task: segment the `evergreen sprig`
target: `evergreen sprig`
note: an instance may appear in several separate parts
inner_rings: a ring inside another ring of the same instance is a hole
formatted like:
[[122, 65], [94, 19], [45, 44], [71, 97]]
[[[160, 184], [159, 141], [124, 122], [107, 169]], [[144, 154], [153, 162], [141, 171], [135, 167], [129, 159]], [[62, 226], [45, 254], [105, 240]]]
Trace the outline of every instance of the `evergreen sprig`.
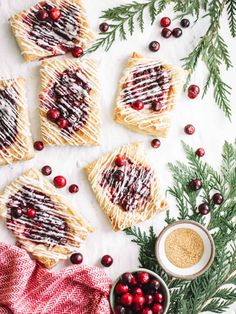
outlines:
[[[133, 237], [132, 241], [140, 247], [139, 256], [140, 266], [154, 271], [160, 275], [167, 283], [169, 287], [171, 295], [171, 302], [168, 314], [196, 314], [207, 311], [215, 313], [224, 313], [227, 308], [236, 301], [236, 223], [235, 219], [236, 213], [236, 148], [234, 144], [226, 142], [223, 147], [222, 162], [221, 168], [218, 172], [196, 155], [193, 149], [183, 142], [183, 146], [188, 163], [186, 164], [178, 162], [168, 165], [173, 176], [173, 186], [167, 190], [176, 200], [178, 210], [179, 214], [177, 218], [172, 217], [168, 211], [165, 222], [169, 224], [177, 220], [188, 219], [197, 221], [205, 225], [212, 235], [216, 246], [216, 256], [212, 266], [205, 274], [191, 281], [182, 280], [170, 278], [160, 266], [157, 262], [155, 256], [155, 243], [157, 238], [152, 226], [147, 234], [137, 227], [126, 229], [125, 233]], [[198, 205], [203, 202], [207, 202], [211, 209], [210, 222], [206, 223], [205, 218], [198, 213], [197, 209]], [[189, 182], [196, 178], [200, 178], [203, 185], [201, 191], [192, 191], [189, 187]], [[220, 205], [214, 205], [211, 199], [212, 195], [216, 191], [220, 193], [224, 196], [224, 202]]]
[[220, 69], [222, 65], [227, 69], [233, 66], [232, 65], [227, 45], [224, 38], [219, 34], [221, 19], [224, 9], [227, 9], [229, 27], [232, 37], [236, 37], [236, 0], [153, 0], [149, 0], [144, 2], [132, 1], [131, 3], [114, 7], [103, 11], [101, 18], [105, 20], [109, 23], [110, 27], [108, 33], [100, 33], [97, 39], [87, 51], [88, 52], [96, 51], [98, 48], [103, 47], [108, 51], [118, 37], [122, 40], [126, 40], [128, 35], [133, 35], [136, 24], [143, 33], [145, 24], [144, 13], [148, 12], [151, 24], [155, 22], [157, 15], [161, 13], [168, 5], [172, 5], [178, 18], [188, 15], [192, 15], [196, 21], [201, 17], [209, 19], [209, 27], [205, 34], [201, 38], [193, 50], [188, 56], [182, 59], [184, 68], [189, 71], [189, 75], [187, 79], [186, 86], [190, 80], [191, 76], [196, 68], [199, 60], [203, 60], [207, 66], [209, 74], [204, 87], [203, 94], [204, 97], [210, 85], [213, 85], [215, 102], [224, 112], [226, 116], [230, 119], [232, 114], [230, 103], [231, 88], [222, 78]]

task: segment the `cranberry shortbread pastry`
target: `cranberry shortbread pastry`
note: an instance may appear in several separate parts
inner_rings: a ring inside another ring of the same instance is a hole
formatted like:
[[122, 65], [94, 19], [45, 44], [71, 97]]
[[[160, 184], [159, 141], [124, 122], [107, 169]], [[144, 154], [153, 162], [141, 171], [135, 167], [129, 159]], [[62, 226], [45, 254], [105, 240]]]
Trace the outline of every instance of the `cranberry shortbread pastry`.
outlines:
[[40, 95], [40, 110], [42, 135], [44, 142], [50, 145], [63, 145], [67, 144], [74, 145], [98, 145], [100, 136], [100, 90], [97, 78], [97, 71], [95, 62], [87, 59], [81, 61], [73, 59], [67, 59], [65, 60], [43, 61], [41, 66], [42, 88]]
[[30, 126], [26, 107], [25, 88], [25, 80], [22, 78], [16, 78], [18, 79], [4, 80], [0, 80], [0, 165], [3, 165], [14, 162], [19, 161], [32, 159], [34, 157], [34, 153], [30, 129]]
[[167, 204], [163, 198], [160, 192], [155, 172], [146, 160], [146, 155], [142, 143], [127, 145], [117, 149], [112, 153], [107, 153], [100, 159], [89, 164], [85, 169], [92, 188], [101, 207], [109, 219], [115, 231], [122, 230], [152, 217], [156, 213], [161, 211], [167, 208]]
[[12, 29], [25, 61], [37, 60], [56, 55], [62, 55], [76, 47], [85, 48], [94, 38], [87, 20], [86, 14], [80, 0], [49, 0], [40, 2], [29, 9], [17, 14], [9, 19]]
[[166, 137], [171, 121], [170, 115], [174, 108], [176, 96], [182, 88], [185, 77], [187, 72], [179, 68], [160, 62], [159, 60], [146, 58], [136, 53], [133, 53], [130, 59], [120, 82], [114, 117], [115, 121], [137, 132], [144, 133], [156, 136]]
[[7, 227], [14, 233], [18, 245], [26, 250], [30, 253], [41, 263], [49, 269], [55, 266], [59, 260], [64, 259], [73, 252], [77, 250], [81, 243], [93, 229], [79, 214], [74, 212], [61, 196], [59, 196], [53, 185], [43, 177], [39, 171], [35, 169], [30, 169], [25, 173], [10, 184], [0, 196], [0, 215], [5, 219]]

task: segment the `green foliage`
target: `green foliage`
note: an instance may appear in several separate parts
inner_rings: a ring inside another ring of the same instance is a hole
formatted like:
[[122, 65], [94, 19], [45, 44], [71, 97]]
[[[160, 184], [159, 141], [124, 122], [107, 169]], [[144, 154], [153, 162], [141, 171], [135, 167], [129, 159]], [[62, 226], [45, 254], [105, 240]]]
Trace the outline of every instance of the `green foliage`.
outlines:
[[[176, 164], [168, 164], [173, 176], [173, 186], [168, 189], [169, 193], [176, 199], [177, 206], [179, 213], [177, 220], [186, 219], [191, 219], [206, 225], [205, 220], [197, 211], [197, 206], [203, 201], [208, 203], [211, 209], [211, 218], [207, 226], [208, 229], [212, 235], [216, 246], [216, 256], [213, 264], [209, 270], [201, 276], [191, 281], [187, 281], [170, 278], [161, 268], [157, 263], [154, 253], [155, 242], [157, 238], [151, 226], [149, 233], [143, 232], [138, 227], [130, 228], [125, 230], [126, 234], [133, 237], [132, 241], [140, 247], [139, 256], [140, 266], [153, 270], [164, 278], [170, 288], [171, 298], [171, 303], [168, 314], [196, 314], [207, 311], [215, 313], [224, 313], [227, 308], [236, 301], [236, 224], [235, 220], [236, 212], [236, 146], [225, 141], [223, 148], [222, 161], [220, 172], [215, 171], [212, 167], [197, 156], [192, 148], [186, 144], [182, 142], [187, 160], [187, 164], [176, 162]], [[200, 178], [203, 184], [202, 189], [196, 192], [189, 189], [189, 182], [195, 178]], [[224, 202], [220, 205], [214, 205], [211, 199], [212, 195], [216, 191], [220, 192], [224, 197]], [[168, 211], [165, 222], [170, 225], [174, 220]]]

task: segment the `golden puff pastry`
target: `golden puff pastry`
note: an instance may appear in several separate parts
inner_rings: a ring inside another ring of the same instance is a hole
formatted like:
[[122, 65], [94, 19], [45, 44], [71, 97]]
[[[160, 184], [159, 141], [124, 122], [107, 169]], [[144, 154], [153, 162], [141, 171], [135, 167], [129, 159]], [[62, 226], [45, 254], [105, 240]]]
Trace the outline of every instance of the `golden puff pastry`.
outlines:
[[82, 61], [70, 59], [63, 59], [65, 60], [42, 61], [41, 71], [42, 89], [40, 95], [40, 111], [42, 136], [45, 143], [49, 145], [98, 145], [100, 138], [100, 130], [101, 126], [100, 117], [100, 89], [97, 77], [97, 67], [94, 61], [86, 59]]
[[159, 61], [161, 60], [146, 58], [139, 54], [133, 53], [130, 59], [119, 84], [118, 93], [115, 110], [114, 111], [114, 120], [136, 132], [148, 134], [162, 137], [166, 137], [171, 123], [171, 112], [173, 111], [177, 94], [181, 91], [187, 72], [181, 69]]
[[16, 78], [18, 79], [4, 80], [0, 80], [0, 165], [4, 165], [12, 163], [18, 161], [28, 160], [34, 158], [34, 153], [32, 140], [31, 136], [29, 120], [27, 111], [26, 107], [25, 86], [25, 80], [22, 78]]
[[163, 210], [167, 209], [167, 203], [162, 197], [158, 184], [156, 174], [147, 161], [145, 151], [142, 143], [134, 143], [136, 144], [126, 145], [120, 148], [117, 148], [114, 152], [105, 154], [102, 158], [89, 164], [85, 169], [92, 188], [100, 206], [111, 222], [113, 230], [117, 231], [125, 229], [150, 218], [155, 214]]
[[[9, 21], [22, 54], [26, 62], [37, 60], [57, 55], [62, 55], [76, 47], [80, 47], [85, 48], [94, 40], [94, 36], [90, 29], [90, 28], [85, 10], [80, 0], [48, 0], [46, 1], [42, 1], [30, 8], [11, 17]], [[51, 17], [50, 10], [55, 8], [59, 10], [60, 17], [56, 20]], [[42, 14], [42, 9], [45, 12]]]
[[81, 216], [79, 213], [73, 211], [71, 208], [57, 192], [53, 185], [49, 181], [45, 179], [39, 171], [35, 169], [30, 169], [6, 187], [5, 191], [0, 196], [0, 215], [6, 222], [7, 228], [11, 230], [14, 234], [18, 245], [26, 250], [30, 253], [42, 264], [49, 269], [55, 266], [61, 259], [65, 259], [73, 252], [77, 250], [81, 243], [93, 229]]

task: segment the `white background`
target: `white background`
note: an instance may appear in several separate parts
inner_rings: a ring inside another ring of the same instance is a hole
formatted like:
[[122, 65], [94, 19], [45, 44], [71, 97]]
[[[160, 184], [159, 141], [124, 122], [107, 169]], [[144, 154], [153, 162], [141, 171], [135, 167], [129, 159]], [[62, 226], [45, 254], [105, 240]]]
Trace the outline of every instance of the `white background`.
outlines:
[[[54, 175], [65, 175], [69, 184], [77, 183], [81, 189], [78, 194], [72, 195], [65, 189], [60, 192], [71, 202], [75, 209], [80, 210], [94, 227], [95, 231], [82, 246], [80, 251], [84, 254], [84, 263], [91, 265], [99, 265], [100, 258], [105, 254], [111, 254], [114, 259], [114, 264], [106, 271], [114, 279], [123, 272], [138, 267], [138, 249], [123, 232], [114, 233], [108, 221], [100, 209], [90, 188], [83, 169], [86, 164], [96, 159], [104, 153], [120, 145], [137, 141], [145, 141], [152, 165], [156, 168], [164, 190], [171, 184], [171, 176], [167, 166], [167, 162], [178, 160], [184, 161], [184, 155], [181, 147], [180, 140], [184, 140], [195, 148], [204, 147], [206, 151], [206, 160], [217, 168], [221, 159], [221, 150], [224, 140], [233, 141], [235, 137], [236, 112], [235, 108], [236, 88], [232, 91], [231, 102], [234, 113], [231, 124], [215, 104], [211, 89], [204, 99], [189, 100], [183, 92], [176, 106], [172, 127], [168, 139], [163, 140], [160, 148], [156, 150], [150, 147], [151, 137], [136, 134], [123, 127], [116, 124], [112, 118], [112, 114], [117, 84], [128, 57], [134, 50], [151, 57], [160, 56], [172, 64], [181, 66], [180, 59], [184, 57], [191, 51], [207, 28], [207, 20], [201, 20], [191, 28], [184, 30], [182, 38], [165, 39], [160, 36], [159, 17], [157, 22], [152, 26], [146, 23], [144, 35], [138, 29], [134, 36], [126, 42], [117, 41], [107, 54], [102, 49], [91, 56], [98, 61], [102, 88], [102, 100], [101, 104], [102, 112], [102, 139], [100, 147], [71, 147], [47, 148], [41, 152], [36, 152], [36, 156], [33, 160], [0, 168], [0, 189], [4, 188], [10, 181], [32, 166], [39, 168], [46, 164], [52, 165]], [[32, 131], [34, 140], [40, 139], [39, 118], [37, 108], [38, 104], [37, 95], [40, 87], [39, 70], [40, 63], [36, 62], [25, 64], [9, 27], [8, 18], [17, 12], [27, 8], [36, 2], [31, 0], [0, 0], [0, 77], [5, 79], [21, 76], [27, 78], [27, 95]], [[97, 33], [99, 22], [99, 16], [102, 10], [124, 3], [128, 4], [129, 0], [86, 0], [85, 4], [92, 27]], [[236, 44], [230, 36], [225, 15], [222, 21], [221, 33], [228, 43], [233, 64], [236, 65]], [[206, 78], [206, 70], [204, 64], [200, 64], [192, 79], [192, 83], [196, 83], [202, 88]], [[157, 233], [163, 228], [164, 213], [141, 225], [143, 230], [152, 224]], [[0, 223], [0, 240], [9, 243], [14, 243], [14, 239], [6, 229], [3, 223]], [[233, 88], [235, 85], [235, 68], [227, 72], [222, 72], [224, 78]], [[158, 40], [161, 46], [160, 52], [153, 54], [147, 48], [151, 40]], [[191, 136], [184, 134], [183, 129], [188, 122], [196, 126], [196, 133]], [[174, 200], [168, 197], [172, 211], [176, 211]], [[163, 15], [173, 17], [173, 13], [170, 7]], [[236, 306], [234, 306], [228, 314], [236, 313]], [[178, 21], [174, 21], [173, 26], [178, 25]]]

